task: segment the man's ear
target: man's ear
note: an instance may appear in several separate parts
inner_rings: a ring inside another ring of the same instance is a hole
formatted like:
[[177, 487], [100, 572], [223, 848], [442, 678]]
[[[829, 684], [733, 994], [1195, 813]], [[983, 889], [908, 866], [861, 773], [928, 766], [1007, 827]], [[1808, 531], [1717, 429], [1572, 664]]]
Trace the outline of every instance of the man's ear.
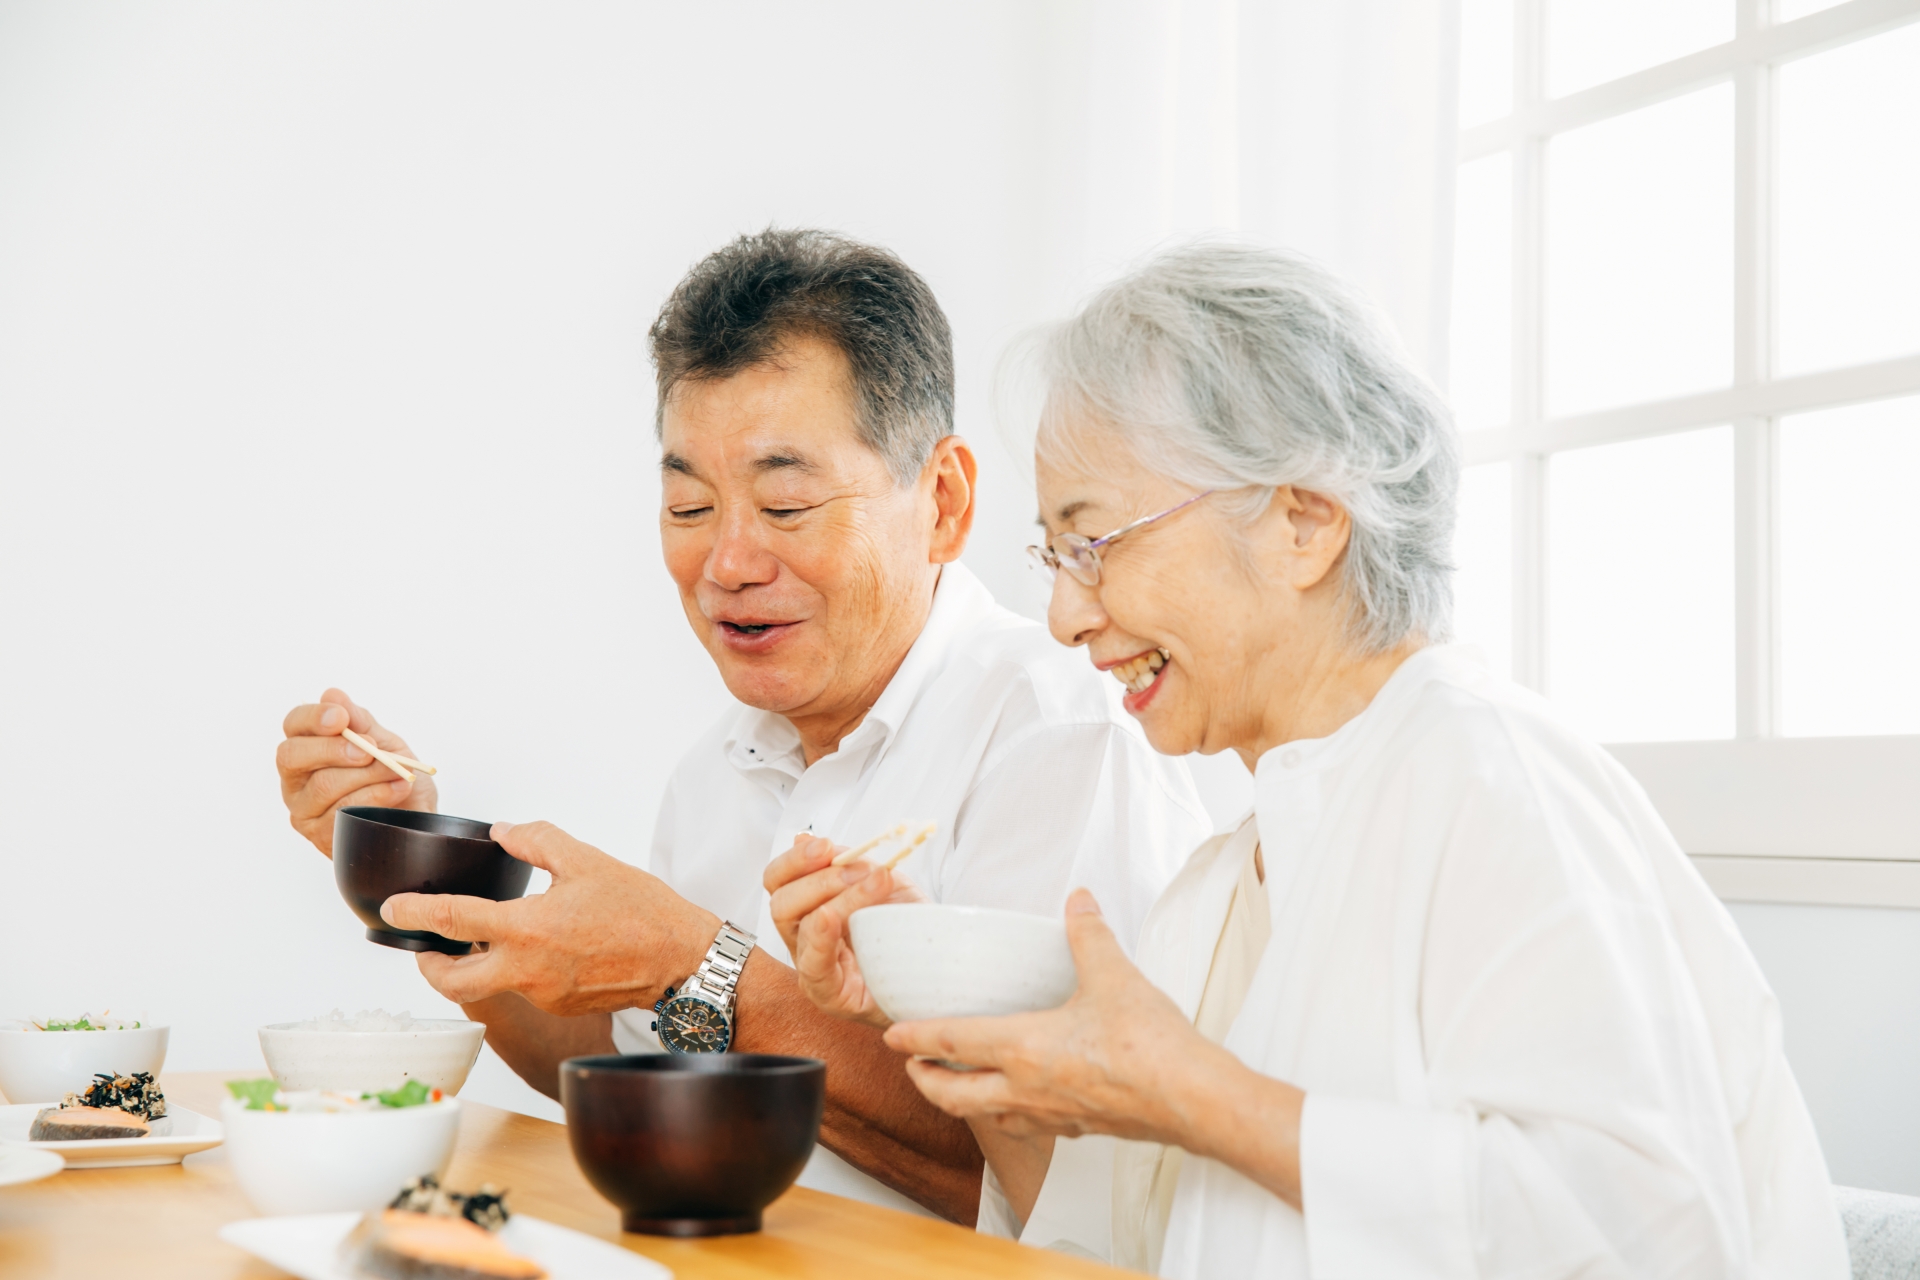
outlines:
[[958, 560], [964, 550], [971, 532], [976, 506], [977, 460], [966, 442], [958, 435], [949, 435], [938, 442], [923, 472], [921, 485], [930, 488], [934, 514], [934, 521], [929, 551], [929, 563], [942, 564]]

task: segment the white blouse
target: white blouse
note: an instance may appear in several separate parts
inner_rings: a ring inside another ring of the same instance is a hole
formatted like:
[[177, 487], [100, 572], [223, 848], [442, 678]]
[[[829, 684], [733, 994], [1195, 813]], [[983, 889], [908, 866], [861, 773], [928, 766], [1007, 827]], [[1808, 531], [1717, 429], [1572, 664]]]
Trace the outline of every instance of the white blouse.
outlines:
[[[1221, 1163], [1190, 1157], [1178, 1185], [1160, 1271], [1163, 1276], [1460, 1277], [1846, 1277], [1849, 1262], [1817, 1138], [1782, 1050], [1777, 1004], [1732, 922], [1667, 831], [1639, 786], [1608, 754], [1561, 726], [1543, 700], [1487, 674], [1473, 650], [1429, 648], [1404, 663], [1365, 712], [1327, 739], [1281, 745], [1258, 760], [1255, 807], [1272, 910], [1272, 939], [1224, 1045], [1256, 1070], [1306, 1090], [1301, 1142], [1304, 1215]], [[1187, 865], [1149, 916], [1137, 954], [1146, 973], [1193, 1014], [1239, 869], [1212, 841]], [[1111, 1142], [1062, 1141], [1023, 1240], [1106, 1255], [1109, 1191], [1097, 1175]]]

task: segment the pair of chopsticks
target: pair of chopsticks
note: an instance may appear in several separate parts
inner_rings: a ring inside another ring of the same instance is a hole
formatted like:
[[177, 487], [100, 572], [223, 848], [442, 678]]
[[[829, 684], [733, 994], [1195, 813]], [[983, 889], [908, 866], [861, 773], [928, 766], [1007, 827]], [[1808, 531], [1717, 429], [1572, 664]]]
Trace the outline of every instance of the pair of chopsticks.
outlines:
[[377, 746], [370, 740], [348, 727], [342, 731], [342, 736], [407, 781], [411, 781], [413, 776], [409, 768], [431, 775], [437, 774], [436, 768], [408, 757], [388, 752]]
[[[910, 824], [901, 823], [860, 846], [848, 849], [835, 856], [830, 865], [839, 866], [860, 858], [869, 852], [888, 842], [905, 838]], [[880, 864], [881, 870], [890, 870], [896, 866], [928, 839], [937, 830], [937, 823], [926, 823], [899, 849], [886, 861]]]

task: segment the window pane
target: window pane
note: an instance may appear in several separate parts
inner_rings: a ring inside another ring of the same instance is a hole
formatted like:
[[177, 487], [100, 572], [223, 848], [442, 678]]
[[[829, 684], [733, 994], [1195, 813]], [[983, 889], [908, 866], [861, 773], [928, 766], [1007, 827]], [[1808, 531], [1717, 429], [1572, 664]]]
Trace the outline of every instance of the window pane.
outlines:
[[1465, 128], [1505, 116], [1512, 111], [1513, 59], [1513, 0], [1462, 0], [1460, 16], [1461, 27], [1460, 80], [1460, 126]]
[[1604, 742], [1730, 738], [1734, 728], [1732, 431], [1722, 427], [1559, 454], [1550, 460], [1549, 548], [1549, 680], [1552, 699], [1575, 723]]
[[1732, 362], [1732, 85], [1721, 85], [1561, 135], [1550, 145], [1548, 183], [1547, 343], [1549, 411], [1558, 416], [1728, 385]]
[[1874, 360], [1920, 351], [1920, 210], [1920, 23], [1786, 65], [1779, 71], [1779, 354], [1782, 371], [1794, 372]]
[[1915, 636], [1920, 634], [1920, 529], [1913, 502], [1913, 486], [1920, 473], [1920, 396], [1783, 418], [1780, 433], [1782, 692], [1782, 730], [1789, 735], [1920, 734], [1920, 669], [1915, 660]]
[[1662, 63], [1732, 39], [1735, 33], [1734, 0], [1548, 0], [1548, 93], [1556, 97]]
[[1459, 424], [1465, 429], [1501, 425], [1509, 419], [1511, 366], [1512, 238], [1511, 158], [1505, 153], [1462, 165], [1458, 174], [1452, 314], [1450, 337], [1450, 398]]
[[1468, 468], [1463, 471], [1454, 547], [1455, 639], [1481, 647], [1492, 672], [1505, 678], [1511, 675], [1512, 614], [1511, 467], [1505, 462]]

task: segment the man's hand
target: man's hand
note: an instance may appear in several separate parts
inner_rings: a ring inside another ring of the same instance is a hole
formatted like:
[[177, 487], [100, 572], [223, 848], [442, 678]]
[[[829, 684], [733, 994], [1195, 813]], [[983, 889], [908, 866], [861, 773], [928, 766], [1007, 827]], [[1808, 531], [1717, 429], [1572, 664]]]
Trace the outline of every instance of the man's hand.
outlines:
[[288, 714], [283, 725], [285, 737], [275, 754], [282, 792], [292, 826], [330, 858], [336, 811], [342, 807], [363, 805], [433, 812], [437, 806], [437, 791], [432, 776], [417, 772], [409, 783], [340, 735], [348, 727], [386, 750], [411, 757], [414, 753], [400, 737], [378, 724], [370, 712], [356, 704], [340, 689], [327, 689], [318, 703], [299, 706]]
[[867, 989], [852, 948], [848, 921], [854, 910], [886, 902], [909, 902], [925, 900], [910, 881], [860, 860], [836, 868], [831, 860], [840, 850], [825, 838], [801, 835], [790, 850], [770, 863], [762, 879], [771, 896], [771, 915], [792, 957], [801, 990], [822, 1010], [838, 1018], [884, 1028], [890, 1023]]
[[551, 873], [553, 882], [547, 892], [507, 903], [459, 895], [398, 894], [383, 903], [381, 917], [396, 929], [431, 931], [453, 939], [487, 943], [486, 948], [463, 958], [423, 952], [418, 957], [419, 970], [439, 993], [463, 1005], [515, 991], [546, 1012], [573, 1017], [653, 1005], [666, 986], [679, 984], [697, 969], [722, 922], [718, 917], [684, 900], [657, 878], [572, 837], [549, 823], [495, 824], [491, 836], [513, 856]]

